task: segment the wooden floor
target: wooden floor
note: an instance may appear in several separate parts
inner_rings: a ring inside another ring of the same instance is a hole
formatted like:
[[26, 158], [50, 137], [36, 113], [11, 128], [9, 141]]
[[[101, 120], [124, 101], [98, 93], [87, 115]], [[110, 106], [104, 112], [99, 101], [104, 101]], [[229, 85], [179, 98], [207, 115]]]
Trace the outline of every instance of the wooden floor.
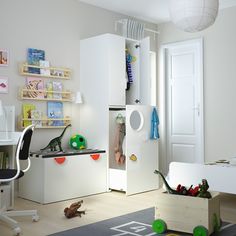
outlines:
[[[38, 209], [40, 217], [40, 222], [33, 223], [29, 217], [21, 217], [15, 218], [19, 223], [22, 230], [22, 236], [43, 236], [68, 229], [92, 223], [117, 216], [140, 210], [155, 206], [155, 201], [158, 191], [158, 190], [126, 197], [123, 193], [113, 191], [108, 193], [100, 194], [73, 200], [44, 205], [39, 204], [29, 201], [17, 198], [15, 202], [15, 206], [16, 210]], [[236, 195], [221, 194], [221, 217], [224, 221], [236, 223]], [[82, 215], [82, 219], [78, 217], [70, 219], [65, 219], [63, 212], [64, 208], [76, 201], [83, 199], [84, 202], [80, 210], [86, 209], [86, 215]], [[0, 222], [0, 236], [8, 236], [12, 235], [12, 230], [2, 222]]]

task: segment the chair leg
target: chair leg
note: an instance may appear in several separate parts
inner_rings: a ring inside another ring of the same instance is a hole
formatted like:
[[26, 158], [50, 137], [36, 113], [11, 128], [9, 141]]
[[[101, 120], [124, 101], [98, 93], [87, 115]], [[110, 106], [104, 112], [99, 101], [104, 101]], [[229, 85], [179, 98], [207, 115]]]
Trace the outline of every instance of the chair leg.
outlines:
[[13, 229], [14, 233], [14, 235], [18, 236], [19, 235], [20, 235], [21, 230], [18, 224], [18, 222], [13, 219], [9, 217], [3, 213], [3, 214], [0, 215], [0, 220], [8, 224]]
[[38, 216], [37, 211], [38, 210], [24, 210], [22, 211], [8, 211], [4, 212], [4, 215], [11, 217], [18, 216], [31, 216], [33, 217]]
[[21, 211], [8, 211], [0, 212], [0, 222], [1, 220], [9, 225], [13, 229], [14, 233], [15, 236], [21, 235], [20, 234], [21, 230], [19, 226], [18, 222], [11, 218], [9, 217], [26, 216], [32, 216], [32, 220], [36, 222], [37, 221], [39, 220], [39, 217], [37, 213], [37, 210], [25, 210]]

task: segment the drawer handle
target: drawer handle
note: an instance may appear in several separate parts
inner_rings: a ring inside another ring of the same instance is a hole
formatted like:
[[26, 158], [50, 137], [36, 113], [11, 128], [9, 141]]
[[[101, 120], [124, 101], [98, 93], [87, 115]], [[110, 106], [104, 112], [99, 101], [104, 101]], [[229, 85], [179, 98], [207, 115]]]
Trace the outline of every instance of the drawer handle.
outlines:
[[60, 158], [55, 158], [53, 159], [57, 162], [56, 163], [60, 165], [64, 163], [66, 159], [65, 157], [58, 157]]
[[100, 154], [90, 154], [90, 157], [94, 160], [98, 160], [100, 158]]

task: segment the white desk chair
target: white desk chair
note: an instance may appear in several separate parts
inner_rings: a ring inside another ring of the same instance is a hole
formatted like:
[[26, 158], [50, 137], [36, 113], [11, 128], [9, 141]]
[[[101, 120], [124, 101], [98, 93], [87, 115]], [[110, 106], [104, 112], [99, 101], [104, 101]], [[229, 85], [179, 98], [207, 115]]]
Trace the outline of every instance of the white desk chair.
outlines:
[[[16, 165], [16, 169], [0, 169], [0, 183], [9, 182], [14, 181], [14, 180], [22, 177], [26, 171], [30, 168], [29, 149], [32, 135], [35, 127], [34, 125], [30, 125], [24, 129], [19, 139], [16, 150], [15, 159]], [[3, 209], [0, 209], [0, 220], [1, 220], [5, 222], [11, 226], [16, 236], [20, 235], [21, 230], [19, 226], [17, 221], [16, 221], [9, 217], [20, 216], [32, 216], [32, 220], [34, 221], [38, 221], [39, 217], [36, 210], [14, 211], [7, 211], [6, 208], [8, 206], [4, 206]], [[26, 169], [22, 170], [21, 171], [20, 164], [20, 160], [26, 160], [28, 161], [28, 165]]]

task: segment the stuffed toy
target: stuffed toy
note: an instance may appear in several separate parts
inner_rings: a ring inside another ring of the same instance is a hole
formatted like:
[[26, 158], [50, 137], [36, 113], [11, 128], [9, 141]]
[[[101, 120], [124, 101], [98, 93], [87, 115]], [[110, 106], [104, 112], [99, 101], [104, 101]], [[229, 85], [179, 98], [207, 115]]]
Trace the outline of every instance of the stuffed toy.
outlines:
[[80, 208], [83, 202], [83, 200], [80, 201], [72, 204], [71, 204], [69, 208], [67, 206], [64, 210], [64, 213], [67, 218], [72, 218], [77, 216], [81, 217], [82, 214], [85, 214], [85, 211], [78, 211], [78, 208]]

